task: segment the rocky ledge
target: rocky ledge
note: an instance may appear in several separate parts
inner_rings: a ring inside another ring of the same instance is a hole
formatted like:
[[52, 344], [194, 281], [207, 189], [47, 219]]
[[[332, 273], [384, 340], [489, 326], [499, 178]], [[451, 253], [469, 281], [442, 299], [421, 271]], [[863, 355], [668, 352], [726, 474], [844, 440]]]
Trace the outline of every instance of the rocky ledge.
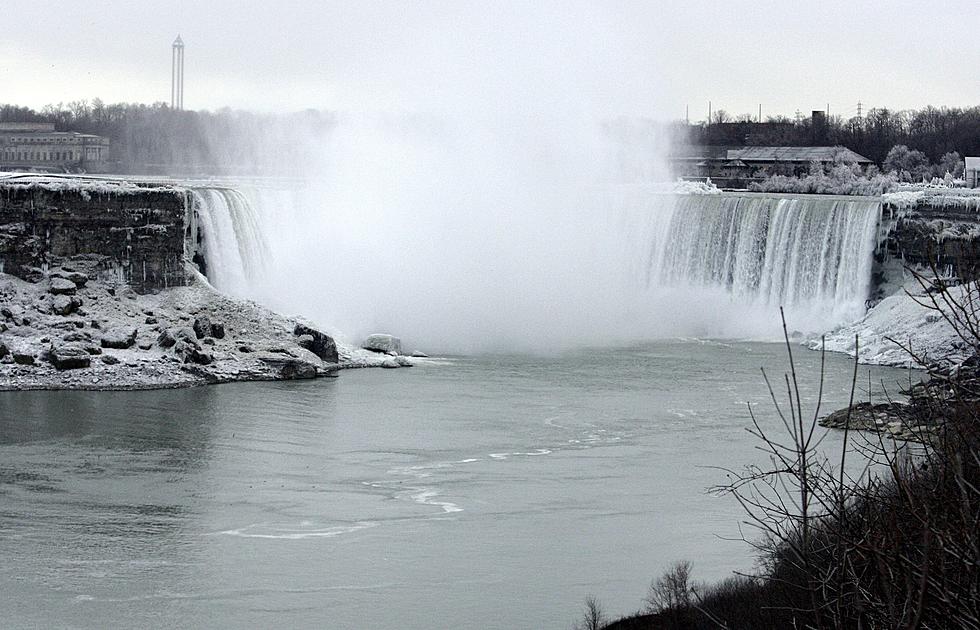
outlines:
[[403, 367], [412, 363], [403, 357], [392, 357], [341, 345], [308, 322], [279, 315], [255, 303], [226, 297], [213, 289], [204, 277], [190, 269], [188, 286], [165, 289], [153, 294], [136, 294], [125, 281], [95, 280], [104, 262], [99, 255], [81, 255], [65, 261], [26, 280], [0, 272], [0, 390], [55, 389], [145, 389], [168, 388], [237, 381], [303, 379], [330, 376], [340, 369], [354, 367]]
[[906, 441], [934, 443], [941, 439], [950, 418], [956, 418], [966, 413], [973, 414], [980, 402], [980, 360], [973, 358], [952, 369], [931, 371], [929, 380], [912, 385], [909, 389], [901, 393], [909, 398], [907, 402], [892, 401], [875, 404], [864, 402], [833, 412], [819, 421], [819, 425], [830, 428], [877, 432], [885, 437]]

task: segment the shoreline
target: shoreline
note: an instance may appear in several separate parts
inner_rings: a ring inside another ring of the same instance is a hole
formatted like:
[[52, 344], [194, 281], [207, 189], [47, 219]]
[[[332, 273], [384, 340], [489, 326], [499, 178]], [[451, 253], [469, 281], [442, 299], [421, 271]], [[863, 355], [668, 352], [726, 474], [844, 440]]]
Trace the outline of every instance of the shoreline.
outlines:
[[191, 281], [186, 286], [163, 289], [155, 293], [139, 294], [118, 278], [99, 276], [100, 260], [98, 256], [79, 256], [38, 274], [30, 281], [0, 272], [0, 392], [27, 391], [138, 391], [176, 389], [235, 382], [301, 380], [336, 377], [340, 370], [367, 367], [400, 368], [415, 365], [410, 359], [339, 344], [303, 318], [283, 316], [254, 302], [233, 298], [219, 292], [187, 265]]

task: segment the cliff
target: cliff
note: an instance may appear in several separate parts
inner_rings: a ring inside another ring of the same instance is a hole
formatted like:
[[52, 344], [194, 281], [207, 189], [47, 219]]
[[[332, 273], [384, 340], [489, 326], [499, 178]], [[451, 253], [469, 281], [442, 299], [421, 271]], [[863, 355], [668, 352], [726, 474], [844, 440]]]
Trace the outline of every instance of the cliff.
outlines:
[[98, 262], [96, 278], [123, 282], [139, 293], [155, 292], [163, 288], [186, 285], [184, 236], [187, 223], [187, 193], [181, 189], [167, 186], [142, 186], [126, 182], [108, 182], [96, 180], [41, 179], [0, 181], [0, 270], [25, 280], [38, 280], [43, 271], [75, 256], [84, 255]]
[[943, 274], [955, 274], [966, 280], [977, 278], [980, 270], [980, 190], [933, 189], [886, 194], [882, 198], [882, 231], [887, 235], [880, 248], [881, 254], [909, 265], [929, 269], [934, 267]]

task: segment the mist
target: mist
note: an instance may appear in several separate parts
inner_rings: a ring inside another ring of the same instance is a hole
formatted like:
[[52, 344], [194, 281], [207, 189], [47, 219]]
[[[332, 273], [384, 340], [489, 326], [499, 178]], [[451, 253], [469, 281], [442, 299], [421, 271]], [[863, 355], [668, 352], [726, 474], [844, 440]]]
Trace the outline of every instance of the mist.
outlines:
[[649, 153], [641, 165], [624, 159], [623, 150], [597, 119], [484, 110], [403, 115], [351, 114], [342, 115], [325, 143], [319, 170], [274, 213], [261, 212], [274, 267], [257, 289], [275, 307], [312, 317], [342, 337], [357, 339], [372, 332], [392, 332], [415, 347], [444, 351], [520, 349], [541, 350], [628, 337], [638, 277], [629, 272], [639, 252], [631, 251], [623, 234], [629, 221], [612, 192], [640, 173], [666, 178], [666, 171], [651, 162]]

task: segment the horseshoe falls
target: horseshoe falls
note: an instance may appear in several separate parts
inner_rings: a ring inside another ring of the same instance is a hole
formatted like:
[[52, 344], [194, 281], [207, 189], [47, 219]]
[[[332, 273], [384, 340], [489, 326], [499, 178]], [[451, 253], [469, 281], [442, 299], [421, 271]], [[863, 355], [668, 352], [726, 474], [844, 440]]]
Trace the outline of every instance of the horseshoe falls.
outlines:
[[196, 260], [217, 289], [309, 317], [352, 341], [375, 330], [389, 330], [441, 350], [538, 349], [675, 337], [775, 340], [782, 336], [779, 308], [784, 307], [789, 330], [813, 336], [862, 317], [870, 292], [881, 205], [877, 198], [730, 193], [695, 195], [662, 194], [645, 189], [606, 190], [569, 202], [567, 215], [503, 212], [498, 223], [492, 215], [468, 230], [453, 225], [453, 209], [434, 210], [428, 205], [417, 223], [387, 208], [360, 215], [348, 200], [318, 186], [201, 188], [194, 190], [197, 217]]
[[[763, 317], [783, 306], [791, 326], [813, 333], [847, 323], [863, 315], [871, 291], [873, 259], [882, 204], [877, 198], [859, 198], [725, 193], [716, 195], [691, 195], [672, 197], [653, 237], [647, 280], [651, 289], [678, 289], [699, 292], [721, 292], [724, 296], [716, 306], [730, 309], [731, 316], [745, 316], [755, 309]], [[731, 329], [737, 334], [738, 324]]]

